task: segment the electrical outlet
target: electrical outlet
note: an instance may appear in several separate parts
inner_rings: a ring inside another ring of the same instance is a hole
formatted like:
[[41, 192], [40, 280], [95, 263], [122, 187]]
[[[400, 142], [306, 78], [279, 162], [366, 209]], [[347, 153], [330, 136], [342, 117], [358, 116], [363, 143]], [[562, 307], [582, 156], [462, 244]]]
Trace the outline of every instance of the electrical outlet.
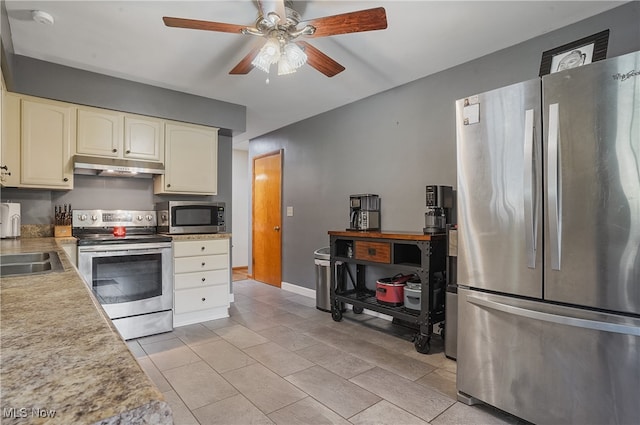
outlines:
[[294, 214], [293, 208], [292, 206], [288, 206], [286, 210], [287, 217], [292, 217]]

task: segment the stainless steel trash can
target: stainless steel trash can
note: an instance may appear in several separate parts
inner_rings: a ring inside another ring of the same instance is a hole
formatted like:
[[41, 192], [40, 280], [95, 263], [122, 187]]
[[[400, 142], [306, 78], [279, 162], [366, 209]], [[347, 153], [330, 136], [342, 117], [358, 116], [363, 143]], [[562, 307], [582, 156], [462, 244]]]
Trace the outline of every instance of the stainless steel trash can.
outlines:
[[332, 311], [331, 310], [330, 292], [331, 278], [330, 255], [330, 247], [325, 247], [314, 251], [315, 270], [316, 280], [316, 305], [317, 309], [328, 312]]

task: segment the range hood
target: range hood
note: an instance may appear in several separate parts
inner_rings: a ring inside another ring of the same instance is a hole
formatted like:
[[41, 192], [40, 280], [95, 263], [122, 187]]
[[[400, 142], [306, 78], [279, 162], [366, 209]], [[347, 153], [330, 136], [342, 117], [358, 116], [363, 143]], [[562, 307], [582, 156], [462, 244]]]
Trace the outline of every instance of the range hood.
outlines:
[[143, 161], [127, 160], [120, 159], [95, 157], [79, 155], [74, 155], [74, 174], [122, 177], [150, 178], [155, 175], [164, 174], [164, 165], [160, 163], [156, 163]]

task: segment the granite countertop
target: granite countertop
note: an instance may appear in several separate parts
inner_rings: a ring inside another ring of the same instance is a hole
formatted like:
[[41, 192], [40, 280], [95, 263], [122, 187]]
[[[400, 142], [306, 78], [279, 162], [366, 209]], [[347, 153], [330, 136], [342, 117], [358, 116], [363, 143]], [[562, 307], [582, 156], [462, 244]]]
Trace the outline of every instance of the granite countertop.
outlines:
[[63, 272], [1, 278], [0, 286], [1, 308], [0, 312], [1, 342], [1, 356], [0, 375], [2, 386], [0, 406], [2, 424], [173, 424], [171, 411], [162, 394], [148, 378], [103, 310], [66, 256], [60, 245], [70, 241], [51, 238], [0, 240], [1, 253], [57, 251], [64, 267]]
[[224, 239], [231, 239], [231, 233], [216, 233], [214, 234], [167, 234], [167, 236], [171, 236], [173, 240], [177, 241], [194, 240], [201, 240]]

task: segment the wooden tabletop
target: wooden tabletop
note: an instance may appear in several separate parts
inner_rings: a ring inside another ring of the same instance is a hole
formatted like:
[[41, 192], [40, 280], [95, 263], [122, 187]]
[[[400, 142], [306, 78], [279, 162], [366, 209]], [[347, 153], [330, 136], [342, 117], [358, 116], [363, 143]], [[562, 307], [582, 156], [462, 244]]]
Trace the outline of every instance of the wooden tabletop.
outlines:
[[389, 232], [385, 231], [354, 231], [347, 230], [343, 231], [330, 231], [327, 233], [331, 236], [336, 236], [356, 238], [386, 239], [405, 240], [410, 240], [414, 241], [416, 240], [427, 241], [444, 238], [446, 235], [445, 233], [431, 234], [426, 234], [413, 232], [393, 231]]

